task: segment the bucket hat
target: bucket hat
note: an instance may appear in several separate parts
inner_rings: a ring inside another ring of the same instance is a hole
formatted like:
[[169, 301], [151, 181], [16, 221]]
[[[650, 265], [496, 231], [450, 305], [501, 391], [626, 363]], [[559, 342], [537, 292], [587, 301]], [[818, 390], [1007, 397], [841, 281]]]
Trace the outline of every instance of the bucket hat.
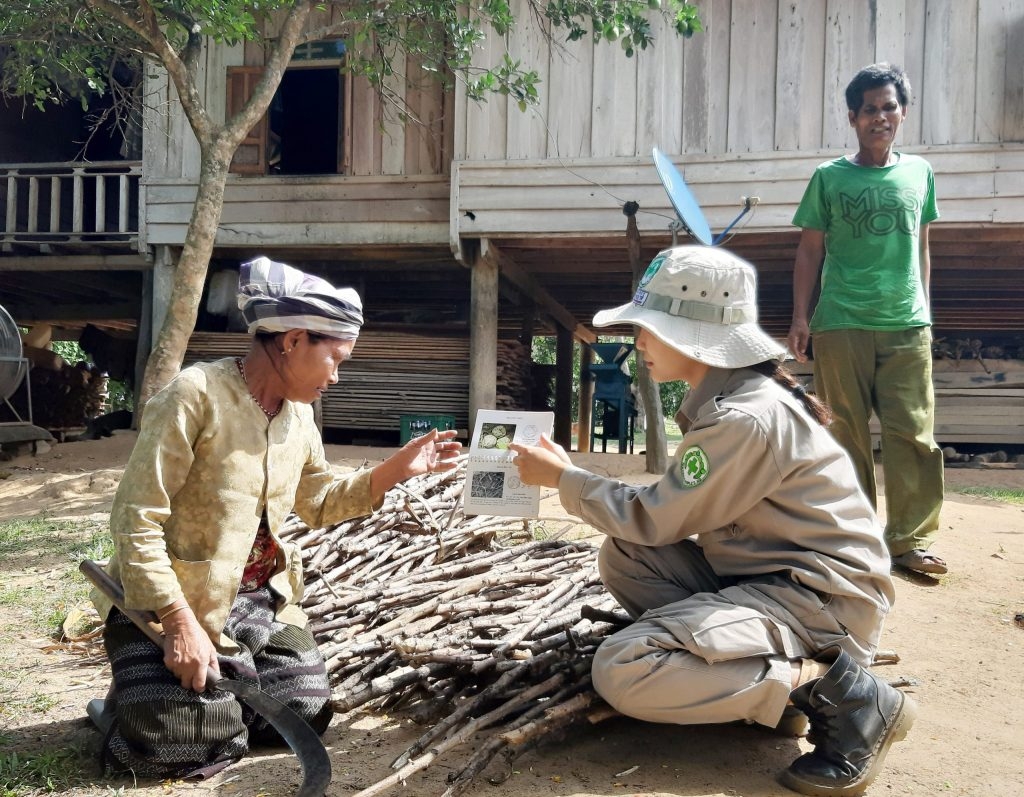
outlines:
[[783, 360], [788, 356], [787, 349], [763, 331], [757, 322], [757, 275], [753, 265], [724, 249], [706, 246], [688, 245], [663, 250], [655, 257], [642, 277], [632, 301], [622, 306], [598, 312], [593, 319], [594, 326], [603, 327], [619, 324], [632, 324], [642, 327], [665, 343], [688, 357], [714, 367], [739, 368], [774, 359]]

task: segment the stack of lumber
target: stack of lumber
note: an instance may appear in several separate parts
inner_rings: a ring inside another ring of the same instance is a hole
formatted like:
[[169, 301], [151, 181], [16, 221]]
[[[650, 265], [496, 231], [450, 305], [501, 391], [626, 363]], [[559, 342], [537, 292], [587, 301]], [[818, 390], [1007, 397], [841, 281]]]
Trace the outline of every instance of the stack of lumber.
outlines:
[[497, 348], [497, 377], [496, 410], [521, 410], [530, 408], [532, 386], [531, 379], [531, 366], [532, 356], [531, 347], [517, 340], [499, 340]]
[[935, 437], [939, 443], [1024, 444], [1024, 360], [935, 360], [933, 366], [933, 381], [936, 397]]
[[183, 366], [187, 366], [197, 362], [211, 361], [226, 357], [245, 356], [253, 337], [244, 333], [227, 333], [193, 332], [189, 340], [183, 362]]
[[[469, 337], [465, 334], [437, 334], [368, 330], [364, 329], [349, 361], [339, 371], [340, 382], [328, 391], [322, 402], [323, 427], [329, 429], [400, 431], [402, 415], [449, 415], [454, 417], [456, 428], [466, 430], [469, 424]], [[528, 406], [530, 349], [516, 341], [498, 341], [497, 407], [507, 409], [522, 409]], [[190, 338], [184, 363], [244, 355], [251, 339], [248, 334], [196, 332]]]
[[[1024, 359], [987, 359], [972, 357], [957, 359], [937, 359], [933, 361], [933, 382], [936, 396], [935, 437], [939, 444], [968, 444], [1015, 445], [1024, 444]], [[813, 390], [812, 363], [798, 364], [791, 361], [786, 364], [794, 373], [801, 375], [809, 390]], [[876, 442], [879, 434], [878, 420], [873, 415], [870, 427]]]
[[400, 430], [402, 415], [449, 415], [454, 417], [456, 429], [468, 429], [469, 349], [468, 337], [455, 335], [426, 335], [366, 330], [360, 336], [351, 358], [339, 372], [340, 381], [323, 398], [323, 425], [327, 428], [374, 430]]

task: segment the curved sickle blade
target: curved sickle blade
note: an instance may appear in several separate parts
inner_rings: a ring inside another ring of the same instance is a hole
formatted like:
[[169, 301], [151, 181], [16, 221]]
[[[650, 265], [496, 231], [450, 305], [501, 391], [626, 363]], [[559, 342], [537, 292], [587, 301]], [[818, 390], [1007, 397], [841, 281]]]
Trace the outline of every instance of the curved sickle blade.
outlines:
[[[298, 758], [303, 774], [303, 781], [296, 797], [323, 797], [332, 777], [330, 760], [322, 741], [306, 721], [286, 705], [252, 685], [239, 681], [220, 677], [211, 671], [207, 675], [207, 685], [233, 693], [245, 702], [272, 725], [285, 740]], [[154, 613], [126, 608], [123, 587], [92, 560], [83, 560], [78, 568], [112, 603], [158, 646], [163, 647], [162, 629]]]
[[285, 740], [300, 762], [303, 780], [296, 797], [323, 797], [332, 777], [331, 763], [323, 742], [310, 725], [290, 708], [272, 696], [247, 683], [232, 679], [220, 678], [210, 684], [215, 688], [233, 693], [268, 721]]

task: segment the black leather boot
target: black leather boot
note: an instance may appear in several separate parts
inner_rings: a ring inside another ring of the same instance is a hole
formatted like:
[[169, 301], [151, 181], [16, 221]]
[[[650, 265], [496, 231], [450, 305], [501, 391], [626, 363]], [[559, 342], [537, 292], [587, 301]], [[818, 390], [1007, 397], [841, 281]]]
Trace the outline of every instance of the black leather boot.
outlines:
[[791, 695], [792, 703], [810, 718], [809, 740], [815, 745], [814, 750], [799, 757], [781, 776], [781, 783], [796, 791], [814, 797], [853, 797], [862, 793], [878, 774], [890, 745], [905, 738], [916, 716], [916, 706], [909, 698], [859, 665], [845, 652], [841, 652], [826, 674], [797, 688]]

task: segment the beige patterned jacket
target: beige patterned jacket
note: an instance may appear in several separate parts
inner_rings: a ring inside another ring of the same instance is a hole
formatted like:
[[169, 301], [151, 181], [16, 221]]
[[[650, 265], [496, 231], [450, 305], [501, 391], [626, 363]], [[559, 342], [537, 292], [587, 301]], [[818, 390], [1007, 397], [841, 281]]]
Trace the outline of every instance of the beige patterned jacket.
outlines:
[[[277, 535], [292, 509], [314, 529], [373, 511], [369, 469], [341, 476], [335, 475], [326, 459], [311, 407], [286, 401], [280, 413], [270, 421], [251, 398], [232, 358], [187, 367], [146, 405], [141, 431], [115, 496], [111, 514], [111, 530], [116, 550], [106, 570], [123, 584], [127, 608], [155, 611], [184, 596], [204, 629], [223, 653], [238, 649], [222, 632], [264, 510], [281, 552], [270, 586], [279, 594], [278, 620], [304, 627], [307, 619], [297, 605], [303, 590], [301, 555], [296, 545], [283, 543]], [[96, 592], [92, 599], [104, 618], [112, 604]]]

